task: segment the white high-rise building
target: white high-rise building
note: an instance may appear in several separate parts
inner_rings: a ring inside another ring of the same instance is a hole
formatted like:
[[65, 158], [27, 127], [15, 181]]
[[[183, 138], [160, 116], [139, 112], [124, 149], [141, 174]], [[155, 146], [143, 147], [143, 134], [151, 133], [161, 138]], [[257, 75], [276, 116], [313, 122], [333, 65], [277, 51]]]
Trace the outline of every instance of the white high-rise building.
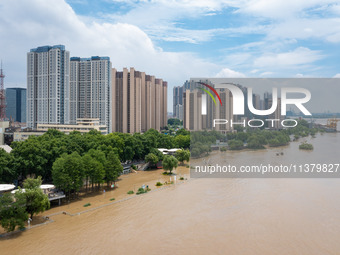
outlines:
[[69, 62], [70, 64], [69, 52], [65, 50], [65, 46], [61, 45], [57, 45], [53, 46], [44, 46], [32, 49], [27, 54], [27, 127], [36, 128], [38, 124], [69, 124], [69, 118]]
[[101, 125], [106, 125], [110, 133], [112, 131], [111, 122], [111, 100], [112, 102], [111, 93], [111, 63], [109, 57], [102, 57], [94, 56], [96, 57], [86, 58], [72, 57], [70, 63], [70, 124], [76, 124], [78, 118], [98, 118]]

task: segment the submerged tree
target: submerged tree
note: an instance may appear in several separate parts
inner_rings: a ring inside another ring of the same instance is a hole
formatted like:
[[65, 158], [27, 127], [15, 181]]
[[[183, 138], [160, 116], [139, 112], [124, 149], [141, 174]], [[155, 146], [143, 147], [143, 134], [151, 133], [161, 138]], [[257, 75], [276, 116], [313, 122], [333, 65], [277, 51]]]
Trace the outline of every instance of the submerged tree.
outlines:
[[16, 192], [16, 197], [23, 198], [25, 201], [26, 207], [26, 211], [30, 214], [30, 218], [33, 219], [33, 215], [44, 211], [50, 208], [50, 203], [47, 195], [43, 193], [43, 192], [40, 188], [40, 184], [41, 186], [42, 182], [40, 175], [37, 179], [29, 178], [24, 181], [23, 186], [25, 190], [25, 191], [20, 190], [19, 192]]
[[113, 152], [109, 152], [107, 156], [106, 163], [104, 166], [105, 172], [105, 179], [107, 183], [108, 187], [111, 183], [111, 182], [115, 182], [122, 173], [123, 171], [123, 166], [122, 166], [118, 156], [117, 154]]
[[64, 154], [54, 162], [52, 171], [52, 175], [53, 181], [56, 187], [68, 193], [69, 196], [71, 192], [78, 192], [83, 185], [84, 171], [83, 160], [77, 152], [75, 152], [70, 155]]
[[170, 171], [170, 175], [172, 172], [172, 170], [178, 166], [178, 160], [173, 156], [167, 155], [164, 157], [163, 164], [163, 169], [167, 171]]
[[8, 232], [13, 231], [18, 227], [21, 229], [24, 228], [25, 223], [28, 219], [28, 214], [26, 211], [26, 203], [24, 198], [20, 196], [16, 195], [15, 196], [15, 200], [13, 195], [9, 193], [6, 193], [1, 196], [0, 197], [0, 223], [3, 228]]

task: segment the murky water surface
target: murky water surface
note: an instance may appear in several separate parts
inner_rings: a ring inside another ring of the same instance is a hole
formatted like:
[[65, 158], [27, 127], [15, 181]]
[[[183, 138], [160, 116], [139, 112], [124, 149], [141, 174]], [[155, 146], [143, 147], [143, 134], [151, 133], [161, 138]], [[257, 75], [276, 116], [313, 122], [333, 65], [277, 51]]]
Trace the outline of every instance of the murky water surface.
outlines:
[[[340, 254], [340, 179], [238, 179], [218, 178], [216, 179], [192, 179], [159, 191], [136, 197], [132, 199], [73, 217], [63, 214], [51, 217], [55, 222], [6, 238], [0, 238], [0, 254], [243, 254], [259, 255], [268, 254], [309, 254]], [[154, 191], [156, 181], [167, 181], [169, 177], [162, 176], [160, 171], [124, 175], [119, 189], [74, 203], [49, 210], [45, 215], [64, 210], [73, 213], [86, 210], [81, 206], [90, 200], [93, 207], [107, 203], [111, 196], [119, 200], [127, 196], [126, 192], [131, 189], [136, 189], [143, 184], [149, 184]], [[315, 150], [324, 153], [321, 157], [328, 155], [327, 149], [330, 143], [340, 144], [340, 134], [325, 134], [312, 140]], [[292, 143], [289, 147], [278, 149], [288, 157], [296, 145]], [[252, 159], [255, 152], [242, 152], [247, 154], [242, 160]], [[294, 155], [306, 157], [305, 152], [296, 150]], [[186, 176], [187, 169], [180, 167], [181, 175]], [[336, 151], [338, 156], [335, 160], [340, 161], [340, 151]], [[266, 153], [275, 154], [269, 149]]]

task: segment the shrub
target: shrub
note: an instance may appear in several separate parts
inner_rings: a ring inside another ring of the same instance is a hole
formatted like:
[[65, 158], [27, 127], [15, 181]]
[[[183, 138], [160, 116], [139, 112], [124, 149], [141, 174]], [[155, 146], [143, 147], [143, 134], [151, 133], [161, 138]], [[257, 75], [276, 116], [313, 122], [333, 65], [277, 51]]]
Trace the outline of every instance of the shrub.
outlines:
[[163, 184], [161, 182], [157, 182], [155, 186], [162, 186]]
[[184, 180], [184, 177], [180, 177], [180, 180]]
[[91, 203], [87, 203], [82, 207], [86, 207], [91, 206]]
[[136, 195], [142, 194], [147, 192], [147, 190], [146, 190], [141, 187], [141, 189], [140, 187], [136, 193]]
[[230, 140], [228, 144], [230, 149], [231, 150], [240, 150], [244, 148], [244, 145], [242, 141], [238, 140], [231, 140], [231, 142]]
[[305, 142], [306, 143], [303, 143], [299, 145], [299, 149], [306, 150], [313, 150], [314, 149], [312, 144], [309, 144]]
[[126, 193], [128, 194], [134, 194], [134, 191], [131, 190]]
[[116, 200], [115, 199], [115, 198], [111, 198], [110, 201]]

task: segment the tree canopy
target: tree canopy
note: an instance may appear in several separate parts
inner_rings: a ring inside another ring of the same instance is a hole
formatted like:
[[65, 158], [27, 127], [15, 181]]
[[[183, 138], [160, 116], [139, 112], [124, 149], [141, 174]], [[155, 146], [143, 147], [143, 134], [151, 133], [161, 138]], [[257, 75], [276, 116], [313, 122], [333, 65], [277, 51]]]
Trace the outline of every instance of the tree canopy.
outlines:
[[13, 231], [18, 227], [21, 229], [24, 228], [25, 223], [28, 219], [28, 214], [26, 211], [26, 203], [25, 199], [21, 196], [15, 195], [15, 197], [11, 194], [10, 193], [6, 193], [0, 196], [0, 223], [3, 228], [8, 232]]
[[188, 150], [177, 150], [175, 154], [175, 156], [179, 162], [180, 161], [183, 164], [184, 161], [187, 161], [187, 163], [190, 159], [190, 151]]
[[170, 155], [166, 155], [163, 160], [162, 165], [163, 163], [163, 169], [167, 171], [170, 171], [170, 175], [171, 174], [173, 169], [178, 167], [178, 161], [174, 156]]

